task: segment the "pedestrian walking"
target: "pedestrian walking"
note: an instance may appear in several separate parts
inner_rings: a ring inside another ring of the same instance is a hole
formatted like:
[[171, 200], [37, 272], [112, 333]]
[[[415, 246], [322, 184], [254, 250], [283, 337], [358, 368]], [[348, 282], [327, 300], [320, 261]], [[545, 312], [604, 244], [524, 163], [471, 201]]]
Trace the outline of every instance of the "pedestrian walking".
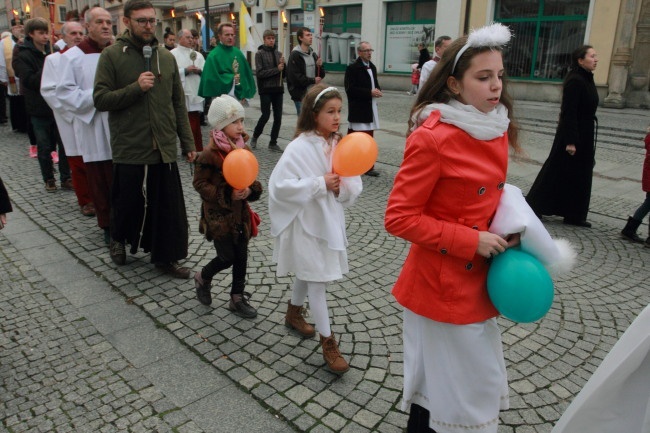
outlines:
[[212, 127], [209, 144], [198, 156], [193, 183], [195, 190], [200, 194], [202, 201], [201, 208], [200, 231], [208, 241], [213, 241], [217, 256], [194, 275], [197, 298], [204, 305], [212, 304], [211, 289], [212, 280], [217, 273], [232, 266], [232, 283], [228, 308], [237, 315], [244, 318], [253, 318], [257, 316], [257, 311], [249, 302], [251, 294], [245, 290], [247, 269], [248, 243], [253, 234], [252, 214], [248, 201], [258, 201], [262, 192], [261, 183], [256, 180], [248, 187], [241, 189], [234, 188], [227, 183], [223, 171], [223, 163], [228, 154], [235, 149], [250, 149], [245, 143], [244, 121], [245, 113], [243, 106], [234, 98], [226, 94], [213, 99], [208, 115], [208, 121]]
[[276, 38], [273, 30], [266, 29], [263, 34], [264, 44], [259, 49], [255, 55], [256, 73], [262, 113], [254, 130], [251, 142], [251, 147], [256, 149], [258, 139], [261, 134], [270, 116], [271, 108], [273, 109], [273, 121], [268, 148], [273, 151], [282, 152], [282, 149], [278, 146], [277, 141], [281, 125], [284, 88], [283, 83], [285, 64], [284, 56], [277, 49], [275, 45]]
[[418, 69], [421, 69], [425, 63], [431, 59], [431, 56], [425, 44], [421, 42], [422, 43], [418, 43], [418, 49], [419, 53], [418, 62]]
[[271, 222], [271, 234], [275, 239], [273, 259], [277, 264], [277, 276], [284, 276], [293, 273], [295, 278], [284, 324], [305, 338], [315, 336], [315, 328], [306, 322], [303, 316], [304, 302], [308, 297], [311, 313], [315, 320], [327, 369], [336, 374], [342, 374], [349, 370], [349, 365], [341, 354], [337, 341], [331, 331], [325, 291], [329, 282], [339, 279], [348, 272], [347, 243], [344, 208], [352, 205], [362, 190], [361, 177], [342, 177], [332, 172], [332, 156], [340, 137], [338, 131], [341, 119], [342, 96], [335, 87], [326, 87], [322, 84], [314, 86], [307, 92], [297, 124], [296, 135], [293, 141], [289, 143], [269, 178], [269, 214]]
[[404, 379], [402, 410], [410, 412], [407, 432], [449, 433], [464, 430], [481, 433], [497, 433], [499, 410], [508, 409], [508, 387], [500, 333], [496, 319], [498, 313], [488, 297], [486, 285], [489, 258], [518, 243], [519, 235], [514, 235], [508, 240], [487, 231], [504, 189], [507, 171], [509, 148], [518, 149], [516, 129], [512, 122], [512, 101], [505, 88], [502, 48], [511, 38], [509, 28], [493, 23], [453, 42], [426, 83], [420, 90], [410, 116], [408, 136], [403, 160], [389, 197], [385, 218], [387, 232], [411, 242], [411, 248], [392, 293], [403, 307]]
[[596, 148], [595, 137], [596, 113], [599, 99], [593, 76], [598, 61], [596, 52], [591, 45], [583, 45], [572, 52], [571, 68], [564, 81], [560, 117], [551, 151], [526, 197], [529, 204], [538, 215], [556, 215], [564, 217], [565, 224], [588, 228], [592, 225], [587, 219], [589, 208]]
[[97, 65], [93, 96], [96, 110], [109, 112], [108, 120], [113, 161], [113, 179], [111, 195], [110, 257], [119, 267], [126, 263], [125, 242], [129, 243], [133, 254], [140, 249], [151, 253], [151, 261], [165, 273], [177, 278], [190, 279], [190, 270], [177, 262], [188, 255], [188, 222], [177, 160], [179, 140], [182, 153], [192, 163], [196, 154], [184, 100], [184, 93], [175, 59], [167, 49], [160, 48], [154, 34], [157, 21], [155, 9], [149, 0], [129, 0], [124, 4], [123, 21], [126, 29], [113, 44], [102, 51]]
[[452, 38], [448, 36], [445, 35], [438, 37], [434, 43], [435, 56], [431, 59], [425, 62], [422, 67], [421, 70], [419, 83], [419, 87], [422, 87], [430, 75], [436, 65], [440, 60], [446, 49], [450, 44], [452, 40]]
[[5, 186], [3, 182], [2, 178], [0, 178], [0, 229], [3, 229], [7, 222], [7, 218], [6, 214], [13, 211], [9, 196]]
[[309, 28], [305, 27], [301, 27], [296, 32], [298, 43], [295, 48], [291, 51], [288, 61], [287, 68], [287, 87], [295, 106], [299, 117], [301, 113], [302, 98], [306, 95], [308, 89], [315, 84], [317, 84], [324, 78], [326, 73], [324, 68], [322, 59], [311, 47], [313, 40], [313, 35]]
[[[353, 63], [347, 66], [344, 78], [344, 85], [348, 100], [348, 119], [349, 123], [348, 132], [363, 132], [371, 136], [375, 135], [374, 130], [379, 129], [379, 119], [377, 103], [377, 99], [383, 96], [377, 77], [377, 71], [375, 66], [371, 61], [373, 50], [369, 42], [363, 41], [357, 46], [358, 57]], [[373, 177], [379, 176], [379, 172], [373, 166], [364, 174]]]
[[406, 93], [410, 96], [414, 95], [417, 93], [419, 86], [419, 80], [421, 71], [417, 68], [418, 64], [414, 62], [411, 66], [411, 89]]
[[[638, 236], [637, 231], [642, 222], [643, 218], [650, 213], [650, 126], [648, 126], [646, 135], [644, 141], [646, 152], [643, 166], [642, 181], [642, 190], [647, 193], [644, 201], [637, 209], [633, 215], [629, 217], [627, 223], [621, 233], [622, 236], [634, 242], [643, 242], [642, 238]], [[650, 249], [650, 230], [648, 237], [643, 244]]]

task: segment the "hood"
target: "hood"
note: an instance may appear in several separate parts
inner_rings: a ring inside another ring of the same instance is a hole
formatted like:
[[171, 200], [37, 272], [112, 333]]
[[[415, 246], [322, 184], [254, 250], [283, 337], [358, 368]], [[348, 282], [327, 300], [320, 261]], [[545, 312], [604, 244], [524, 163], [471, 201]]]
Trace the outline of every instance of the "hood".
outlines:
[[[118, 36], [117, 40], [137, 50], [138, 51], [142, 51], [143, 44], [135, 40], [127, 28], [122, 34]], [[153, 50], [156, 50], [159, 46], [158, 40], [154, 37], [150, 43]]]
[[309, 57], [312, 55], [313, 51], [314, 50], [310, 47], [309, 46], [309, 50], [306, 54], [301, 48], [300, 45], [298, 45], [291, 51], [296, 51], [305, 57]]

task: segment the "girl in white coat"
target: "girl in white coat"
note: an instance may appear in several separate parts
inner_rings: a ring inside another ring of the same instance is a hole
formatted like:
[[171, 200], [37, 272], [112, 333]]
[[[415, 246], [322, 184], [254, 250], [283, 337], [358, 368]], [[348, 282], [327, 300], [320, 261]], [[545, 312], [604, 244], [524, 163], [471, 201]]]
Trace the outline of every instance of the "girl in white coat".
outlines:
[[340, 137], [338, 131], [341, 119], [342, 99], [338, 89], [315, 84], [308, 92], [304, 99], [294, 140], [288, 145], [269, 178], [269, 214], [271, 222], [271, 233], [275, 238], [273, 258], [277, 265], [277, 276], [284, 276], [291, 272], [296, 276], [285, 320], [285, 325], [305, 337], [315, 336], [315, 329], [303, 319], [303, 303], [308, 296], [312, 314], [319, 332], [323, 355], [329, 370], [339, 375], [349, 370], [349, 365], [341, 355], [335, 338], [331, 331], [326, 299], [327, 282], [342, 278], [348, 269], [344, 208], [352, 204], [362, 191], [361, 177], [342, 177], [332, 172], [332, 156]]

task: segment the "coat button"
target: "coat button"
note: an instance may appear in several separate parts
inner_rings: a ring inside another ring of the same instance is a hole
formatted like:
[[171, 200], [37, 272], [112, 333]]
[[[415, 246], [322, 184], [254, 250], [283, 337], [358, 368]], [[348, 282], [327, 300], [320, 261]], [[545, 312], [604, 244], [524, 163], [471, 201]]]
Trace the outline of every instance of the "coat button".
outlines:
[[467, 263], [465, 267], [468, 271], [472, 269], [473, 268], [473, 264], [470, 262], [468, 263]]
[[471, 227], [473, 228], [471, 229], [477, 230], [480, 228], [476, 225], [475, 225]]
[[479, 187], [478, 193], [479, 195], [483, 195], [486, 191], [486, 188], [485, 187], [481, 187], [480, 189]]
[[500, 182], [498, 185], [498, 190], [502, 190], [503, 189], [505, 184], [503, 183], [505, 182]]
[[447, 249], [443, 248], [440, 250], [441, 254], [445, 255], [443, 254], [447, 254]]

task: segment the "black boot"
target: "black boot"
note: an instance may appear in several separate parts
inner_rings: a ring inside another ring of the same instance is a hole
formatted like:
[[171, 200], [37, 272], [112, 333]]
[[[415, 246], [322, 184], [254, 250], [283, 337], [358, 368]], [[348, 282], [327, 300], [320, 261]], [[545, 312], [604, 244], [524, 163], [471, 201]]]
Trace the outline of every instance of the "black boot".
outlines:
[[409, 417], [407, 425], [407, 433], [437, 433], [429, 427], [429, 420], [430, 414], [428, 410], [416, 404], [411, 404]]
[[640, 225], [642, 221], [637, 220], [630, 216], [627, 221], [626, 225], [621, 232], [621, 235], [625, 238], [634, 242], [641, 243], [644, 241], [638, 236], [636, 232]]

